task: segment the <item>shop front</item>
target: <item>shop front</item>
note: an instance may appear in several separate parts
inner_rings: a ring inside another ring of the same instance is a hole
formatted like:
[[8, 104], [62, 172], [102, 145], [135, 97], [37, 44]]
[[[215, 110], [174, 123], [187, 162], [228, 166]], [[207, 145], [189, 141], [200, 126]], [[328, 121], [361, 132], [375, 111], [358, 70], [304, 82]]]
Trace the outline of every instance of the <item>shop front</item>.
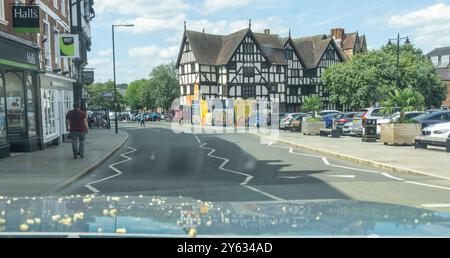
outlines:
[[74, 96], [73, 87], [74, 80], [70, 78], [54, 74], [46, 73], [40, 75], [40, 84], [41, 88], [40, 92], [41, 100], [42, 134], [43, 146], [45, 147], [51, 145], [57, 145], [64, 141], [67, 137], [68, 133], [66, 130], [65, 119], [65, 114], [72, 109]]
[[9, 156], [9, 151], [16, 152], [29, 152], [39, 150], [41, 147], [39, 128], [39, 120], [37, 95], [38, 85], [38, 48], [34, 45], [26, 41], [2, 34], [0, 36], [0, 157]]

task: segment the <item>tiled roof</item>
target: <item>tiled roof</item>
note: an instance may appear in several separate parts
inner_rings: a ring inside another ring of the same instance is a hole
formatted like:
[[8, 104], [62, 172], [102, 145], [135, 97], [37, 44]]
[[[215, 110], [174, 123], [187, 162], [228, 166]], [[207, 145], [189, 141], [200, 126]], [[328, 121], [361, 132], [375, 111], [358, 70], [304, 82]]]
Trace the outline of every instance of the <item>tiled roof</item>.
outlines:
[[446, 47], [438, 48], [435, 49], [426, 55], [429, 57], [438, 56], [450, 55], [450, 45], [449, 47]]

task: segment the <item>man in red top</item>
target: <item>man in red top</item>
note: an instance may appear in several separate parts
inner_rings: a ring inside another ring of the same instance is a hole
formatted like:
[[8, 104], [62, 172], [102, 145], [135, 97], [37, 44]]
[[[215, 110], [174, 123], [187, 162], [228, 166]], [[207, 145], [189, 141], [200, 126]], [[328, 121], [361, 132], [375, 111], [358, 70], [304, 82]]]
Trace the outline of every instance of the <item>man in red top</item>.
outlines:
[[[87, 132], [88, 134], [88, 123], [87, 118], [85, 112], [80, 109], [80, 103], [74, 103], [74, 109], [68, 112], [66, 116], [66, 123], [67, 129], [70, 133], [70, 137], [72, 144], [74, 159], [76, 159], [79, 157], [84, 158], [84, 144], [86, 137]], [[79, 140], [79, 146], [77, 145]]]

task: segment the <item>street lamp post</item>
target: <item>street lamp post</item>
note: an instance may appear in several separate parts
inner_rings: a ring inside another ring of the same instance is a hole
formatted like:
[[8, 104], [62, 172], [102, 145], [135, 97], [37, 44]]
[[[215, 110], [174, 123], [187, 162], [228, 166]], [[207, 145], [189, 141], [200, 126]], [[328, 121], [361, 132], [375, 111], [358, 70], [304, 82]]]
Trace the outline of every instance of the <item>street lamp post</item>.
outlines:
[[393, 38], [389, 39], [388, 45], [392, 45], [392, 41], [395, 40], [397, 41], [397, 73], [396, 84], [397, 88], [400, 88], [400, 74], [399, 70], [400, 62], [400, 44], [402, 40], [405, 40], [405, 44], [410, 44], [410, 42], [409, 37], [400, 37], [400, 35], [398, 32], [397, 38]]
[[132, 27], [135, 25], [133, 24], [124, 24], [122, 25], [112, 25], [112, 37], [113, 57], [113, 67], [114, 87], [114, 103], [115, 123], [115, 133], [118, 134], [118, 125], [117, 106], [117, 91], [116, 86], [117, 88], [116, 81], [116, 74], [115, 55], [115, 28], [118, 27]]

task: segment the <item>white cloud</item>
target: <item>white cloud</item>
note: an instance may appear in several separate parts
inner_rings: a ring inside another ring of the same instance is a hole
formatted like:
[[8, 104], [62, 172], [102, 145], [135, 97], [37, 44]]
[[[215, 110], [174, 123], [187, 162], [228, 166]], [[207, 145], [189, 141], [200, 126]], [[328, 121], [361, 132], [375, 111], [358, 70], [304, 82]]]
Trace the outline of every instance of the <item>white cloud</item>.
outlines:
[[250, 4], [250, 2], [257, 2], [253, 0], [204, 0], [204, 1], [200, 6], [199, 10], [202, 12], [209, 14], [217, 12], [224, 9], [228, 9], [241, 7]]
[[174, 17], [164, 18], [143, 17], [145, 16], [129, 19], [120, 19], [113, 22], [116, 24], [134, 24], [134, 27], [119, 27], [118, 30], [130, 31], [136, 34], [143, 34], [151, 32], [159, 31], [178, 30], [183, 30], [183, 24], [186, 19], [186, 15], [182, 14], [179, 14]]
[[181, 0], [165, 0], [163, 1], [157, 0], [97, 0], [95, 2], [95, 7], [97, 14], [112, 13], [116, 13], [122, 15], [153, 17], [169, 17], [181, 12], [189, 9], [191, 5]]
[[[204, 27], [206, 32], [206, 33], [217, 34], [227, 34], [235, 32], [249, 27], [249, 20], [239, 20], [233, 21], [221, 20], [216, 22], [212, 22], [208, 20], [198, 20], [190, 23], [188, 22], [188, 30], [202, 31]], [[283, 25], [283, 21], [281, 18], [272, 16], [265, 19], [257, 19], [252, 21], [252, 30], [256, 32], [262, 32], [266, 29], [271, 29], [273, 33], [284, 34], [288, 32], [288, 27]]]
[[450, 45], [450, 5], [442, 3], [437, 4], [407, 13], [395, 15], [391, 16], [388, 20], [388, 26], [396, 28], [410, 28], [416, 30], [413, 38], [414, 42], [418, 44], [427, 52], [437, 47]]
[[101, 50], [98, 52], [98, 56], [101, 57], [108, 57], [112, 56], [112, 48], [107, 49]]
[[432, 23], [450, 22], [450, 6], [443, 3], [440, 3], [415, 11], [400, 15], [395, 15], [390, 18], [388, 24], [393, 27], [407, 27], [423, 25], [428, 25]]
[[128, 54], [130, 58], [143, 60], [148, 59], [157, 59], [166, 60], [170, 59], [174, 60], [176, 58], [178, 51], [178, 46], [173, 46], [165, 48], [161, 48], [157, 46], [153, 45], [149, 45], [151, 46], [139, 47], [131, 48], [128, 50]]

